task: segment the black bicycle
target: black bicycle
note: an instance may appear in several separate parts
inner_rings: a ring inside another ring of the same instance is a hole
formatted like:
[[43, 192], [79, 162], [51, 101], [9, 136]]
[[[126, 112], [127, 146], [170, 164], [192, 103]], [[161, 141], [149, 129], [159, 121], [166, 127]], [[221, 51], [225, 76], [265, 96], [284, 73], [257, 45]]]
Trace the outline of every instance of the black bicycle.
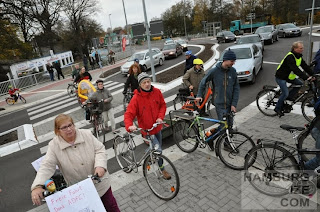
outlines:
[[123, 102], [123, 106], [124, 112], [126, 111], [127, 107], [131, 100], [134, 94], [131, 90], [132, 89], [128, 89], [126, 93], [124, 95]]
[[280, 125], [281, 128], [291, 133], [297, 147], [290, 146], [283, 142], [270, 140], [258, 140], [258, 144], [249, 151], [245, 158], [244, 168], [246, 172], [245, 177], [253, 187], [262, 193], [271, 196], [280, 196], [294, 192], [295, 188], [303, 186], [308, 187], [307, 195], [313, 195], [317, 188], [317, 182], [319, 179], [313, 177], [311, 173], [305, 170], [304, 163], [317, 154], [320, 154], [320, 149], [314, 149], [314, 140], [309, 143], [311, 126], [307, 124], [306, 128], [287, 125]]
[[[310, 122], [315, 117], [314, 108], [313, 109], [315, 99], [317, 96], [317, 90], [314, 82], [308, 82], [306, 91], [300, 91], [303, 89], [300, 89], [298, 97], [291, 101], [286, 100], [284, 104], [283, 113], [289, 113], [293, 110], [293, 106], [297, 104], [297, 103], [301, 103], [301, 107], [302, 113], [305, 119]], [[281, 94], [281, 90], [276, 86], [265, 85], [261, 91], [257, 94], [256, 99], [256, 103], [258, 108], [264, 115], [269, 116], [275, 116], [278, 114], [274, 110], [279, 98]], [[295, 87], [303, 88], [303, 85], [291, 85], [289, 89]]]

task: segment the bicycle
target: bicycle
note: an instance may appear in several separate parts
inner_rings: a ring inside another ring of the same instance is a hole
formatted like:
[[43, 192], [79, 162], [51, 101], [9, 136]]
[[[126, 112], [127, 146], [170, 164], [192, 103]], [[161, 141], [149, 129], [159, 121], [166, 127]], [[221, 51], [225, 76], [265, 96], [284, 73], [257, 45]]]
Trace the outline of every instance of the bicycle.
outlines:
[[[168, 158], [158, 151], [159, 147], [158, 144], [154, 145], [153, 144], [151, 137], [155, 136], [148, 133], [154, 129], [154, 128], [163, 123], [154, 123], [151, 129], [147, 129], [137, 128], [137, 130], [141, 130], [146, 132], [147, 134], [146, 138], [142, 138], [149, 142], [149, 147], [138, 162], [135, 153], [136, 146], [135, 142], [133, 138], [133, 133], [126, 133], [123, 135], [116, 135], [113, 142], [113, 146], [115, 154], [116, 159], [120, 167], [124, 172], [129, 173], [133, 171], [136, 173], [138, 172], [138, 167], [142, 165], [143, 169], [143, 174], [149, 187], [154, 194], [161, 199], [166, 200], [170, 200], [174, 198], [178, 193], [180, 188], [180, 182], [179, 178], [178, 173], [174, 165]], [[164, 165], [166, 171], [171, 174], [171, 179], [165, 179], [161, 169]], [[161, 161], [163, 162], [161, 166]]]
[[88, 102], [84, 105], [90, 112], [90, 122], [92, 123], [93, 127], [93, 133], [96, 138], [103, 143], [105, 143], [106, 140], [105, 135], [105, 125], [104, 120], [102, 115], [103, 109], [103, 101], [104, 101], [103, 99], [97, 102]]
[[[315, 84], [315, 82], [308, 82], [307, 90], [305, 91], [292, 101], [286, 100], [284, 104], [284, 113], [290, 113], [293, 109], [293, 105], [301, 101], [301, 107], [302, 113], [305, 119], [310, 122], [315, 116], [314, 110], [313, 109], [314, 99], [317, 95]], [[258, 108], [264, 115], [269, 116], [275, 116], [278, 114], [274, 110], [279, 98], [281, 94], [281, 90], [275, 86], [265, 85], [261, 91], [257, 94], [256, 99], [256, 103]], [[297, 87], [301, 88], [304, 85], [291, 85], [290, 88]]]
[[[251, 148], [255, 146], [254, 142], [249, 136], [244, 133], [233, 130], [228, 124], [228, 121], [234, 117], [234, 113], [226, 114], [222, 121], [210, 118], [200, 117], [197, 111], [187, 112], [188, 113], [193, 113], [193, 116], [187, 115], [182, 114], [174, 115], [175, 119], [175, 124], [173, 124], [173, 134], [176, 145], [183, 151], [187, 153], [190, 153], [196, 150], [199, 145], [201, 148], [205, 148], [209, 142], [213, 142], [216, 138], [217, 140], [214, 148], [216, 152], [216, 154], [224, 164], [228, 167], [236, 170], [240, 170], [244, 169], [244, 158], [247, 153]], [[220, 124], [220, 128], [213, 128], [209, 131], [213, 134], [207, 136], [202, 122], [201, 124], [200, 122], [202, 120]], [[185, 113], [184, 111], [170, 111], [169, 114], [171, 122], [172, 124], [172, 112]]]
[[78, 87], [77, 83], [68, 83], [67, 92], [70, 97], [73, 97], [77, 96], [77, 88], [78, 90], [77, 86]]
[[205, 106], [206, 111], [209, 113], [210, 117], [213, 117], [213, 114], [210, 109], [212, 105], [212, 100], [211, 96], [213, 92], [210, 86], [208, 86], [206, 94], [204, 99], [200, 105], [199, 102], [199, 101], [194, 98], [193, 90], [188, 88], [179, 89], [179, 92], [173, 101], [174, 106], [174, 110], [177, 110], [177, 104], [181, 103], [180, 104], [182, 105], [181, 109], [183, 110], [192, 111], [197, 110], [199, 113]]
[[18, 100], [19, 98], [24, 104], [26, 103], [26, 99], [25, 98], [21, 96], [19, 92], [15, 93], [19, 96], [18, 97], [16, 101], [15, 98], [10, 96], [11, 97], [6, 97], [5, 100], [8, 105], [12, 105], [16, 103]]
[[[245, 169], [245, 176], [253, 187], [262, 193], [271, 196], [282, 196], [294, 192], [294, 188], [298, 186], [309, 186], [311, 190], [308, 190], [308, 195], [312, 195], [316, 187], [312, 181], [306, 181], [306, 176], [309, 180], [309, 173], [305, 172], [304, 162], [308, 161], [307, 155], [311, 155], [320, 154], [320, 149], [314, 149], [304, 148], [307, 144], [305, 139], [311, 130], [310, 125], [307, 125], [306, 129], [302, 127], [296, 127], [288, 125], [282, 125], [279, 127], [291, 133], [296, 147], [291, 146], [279, 141], [267, 140], [258, 140], [258, 144], [250, 150], [246, 156], [244, 165]], [[299, 134], [297, 133], [303, 131]], [[259, 177], [263, 178], [258, 179]]]
[[134, 94], [131, 90], [132, 89], [128, 89], [126, 93], [124, 94], [123, 103], [124, 112], [126, 112], [127, 107], [131, 100]]

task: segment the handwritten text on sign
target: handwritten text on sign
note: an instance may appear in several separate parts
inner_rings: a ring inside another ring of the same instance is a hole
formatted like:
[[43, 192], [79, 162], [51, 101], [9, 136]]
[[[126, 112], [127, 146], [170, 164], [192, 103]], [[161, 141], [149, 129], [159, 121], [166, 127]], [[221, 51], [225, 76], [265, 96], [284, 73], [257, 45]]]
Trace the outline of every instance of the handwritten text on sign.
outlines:
[[91, 179], [89, 178], [82, 181], [61, 191], [59, 191], [45, 198], [50, 212], [59, 212], [76, 211], [80, 212], [91, 211], [105, 211], [104, 207], [99, 196]]

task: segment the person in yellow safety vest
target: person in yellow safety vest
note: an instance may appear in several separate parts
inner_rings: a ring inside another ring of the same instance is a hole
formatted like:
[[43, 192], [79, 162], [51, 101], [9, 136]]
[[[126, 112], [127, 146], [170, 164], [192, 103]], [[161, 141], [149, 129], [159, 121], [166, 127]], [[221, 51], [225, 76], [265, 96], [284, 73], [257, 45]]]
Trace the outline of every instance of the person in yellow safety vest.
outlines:
[[[288, 82], [297, 85], [301, 85], [304, 83], [300, 79], [296, 78], [298, 74], [298, 76], [304, 80], [312, 80], [312, 71], [308, 65], [305, 62], [302, 57], [302, 53], [304, 48], [302, 41], [297, 41], [292, 44], [291, 51], [285, 56], [281, 62], [278, 67], [275, 75], [275, 79], [281, 90], [281, 94], [274, 110], [280, 117], [284, 115], [283, 110], [285, 100], [293, 100], [298, 92], [300, 88], [294, 88], [289, 92], [286, 82]], [[310, 76], [305, 73], [306, 71]], [[300, 69], [302, 68], [305, 72]]]

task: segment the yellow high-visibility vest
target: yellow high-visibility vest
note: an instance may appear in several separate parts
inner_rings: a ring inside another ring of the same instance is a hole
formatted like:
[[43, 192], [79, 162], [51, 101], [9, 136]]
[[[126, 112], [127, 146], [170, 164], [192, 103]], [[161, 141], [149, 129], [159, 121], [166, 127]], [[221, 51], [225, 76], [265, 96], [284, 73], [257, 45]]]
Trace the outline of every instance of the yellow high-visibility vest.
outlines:
[[[283, 62], [288, 55], [292, 54], [294, 57], [296, 62], [296, 66], [298, 67], [300, 66], [302, 61], [302, 57], [301, 56], [298, 60], [292, 52], [289, 52], [283, 59], [277, 68], [277, 70], [280, 68], [283, 63]], [[296, 74], [293, 74], [295, 73], [291, 71], [291, 72], [288, 77], [290, 80], [294, 80], [296, 78]]]

